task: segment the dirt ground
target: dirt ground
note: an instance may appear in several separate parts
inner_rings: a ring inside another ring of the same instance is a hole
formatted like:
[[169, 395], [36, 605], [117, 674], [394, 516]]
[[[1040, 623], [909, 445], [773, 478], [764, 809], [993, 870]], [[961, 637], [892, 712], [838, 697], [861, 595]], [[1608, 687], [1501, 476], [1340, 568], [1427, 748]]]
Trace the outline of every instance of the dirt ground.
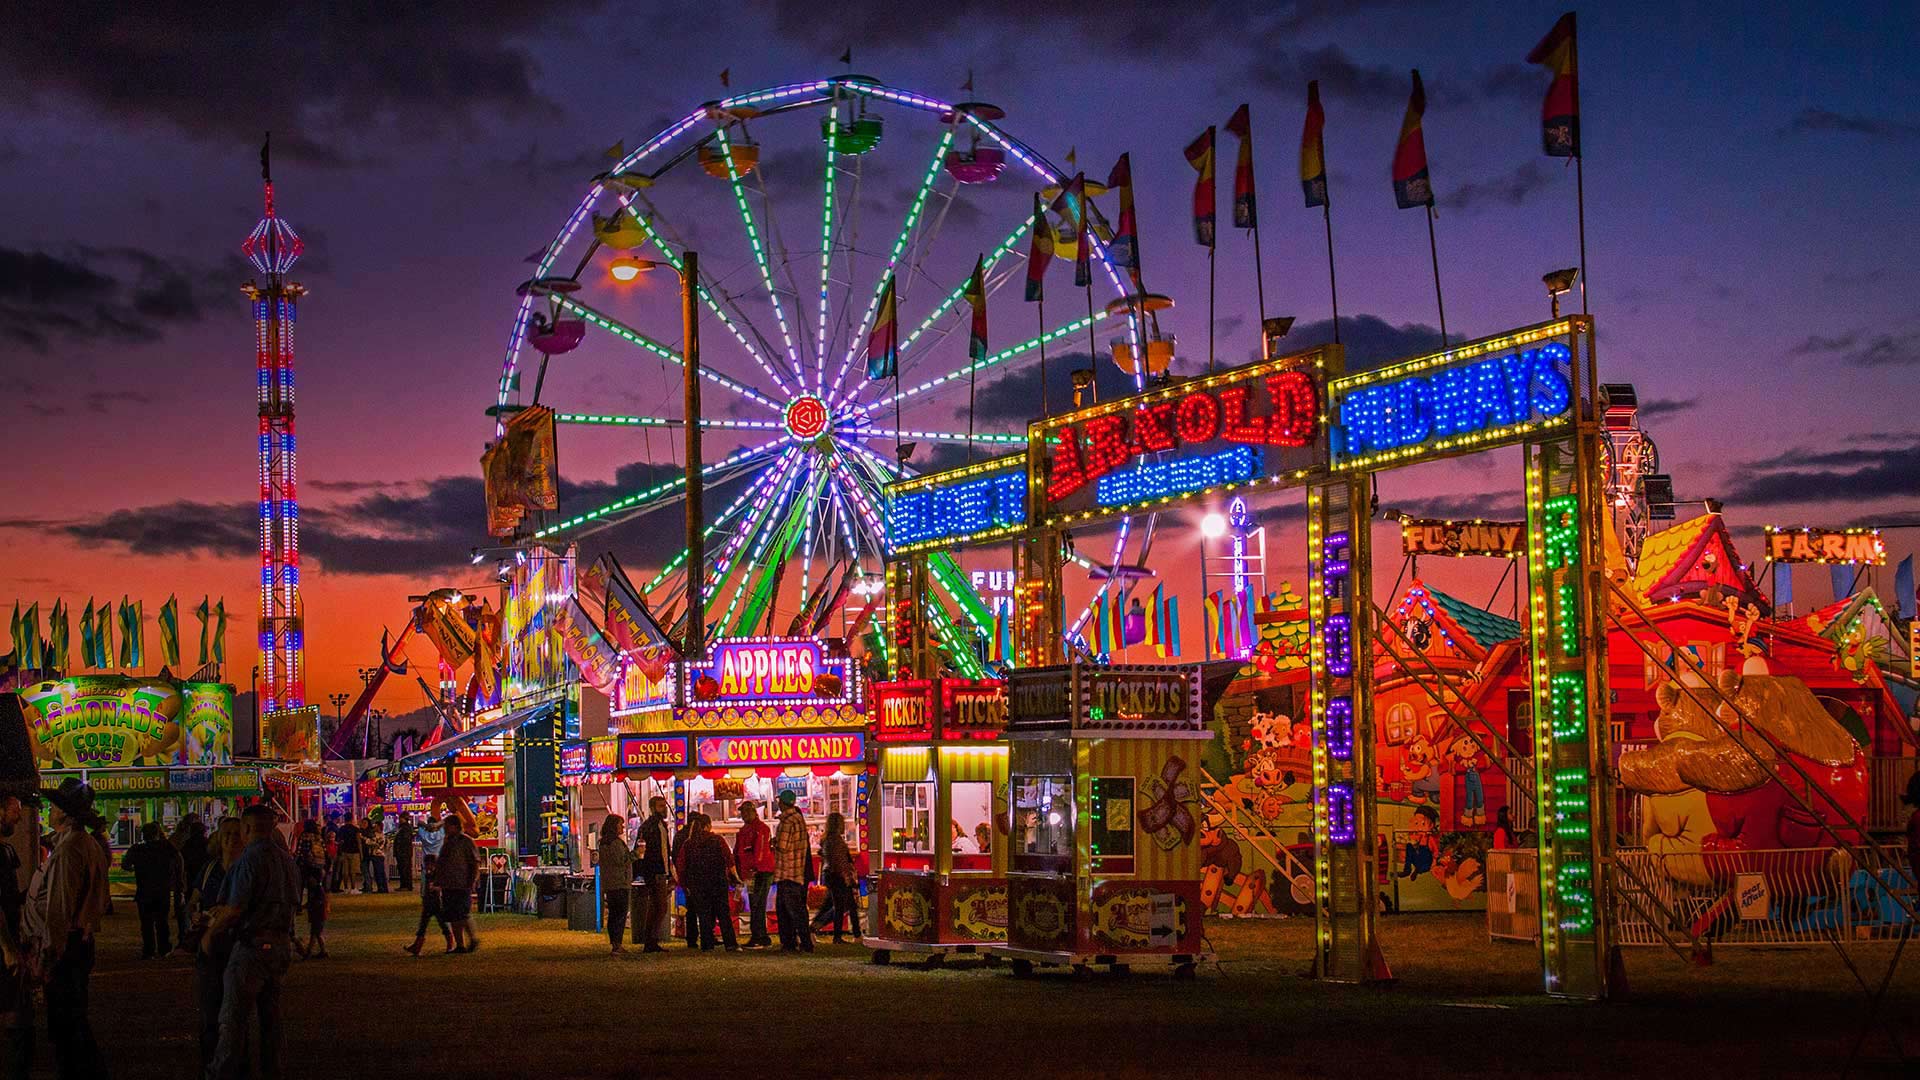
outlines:
[[[1864, 994], [1832, 949], [1720, 950], [1712, 967], [1692, 969], [1665, 952], [1634, 950], [1627, 959], [1631, 996], [1607, 1005], [1566, 1004], [1542, 998], [1534, 949], [1488, 942], [1479, 916], [1406, 916], [1382, 920], [1382, 939], [1398, 983], [1385, 989], [1320, 984], [1305, 978], [1312, 927], [1306, 920], [1209, 922], [1209, 938], [1219, 957], [1189, 983], [1143, 963], [1128, 977], [1042, 973], [1025, 981], [965, 959], [936, 970], [870, 964], [863, 948], [825, 945], [813, 957], [765, 953], [608, 956], [604, 937], [521, 915], [481, 916], [482, 950], [466, 956], [406, 956], [416, 901], [405, 895], [336, 898], [328, 959], [296, 963], [287, 988], [289, 1075], [337, 1079], [400, 1074], [463, 1078], [758, 1075], [889, 1076], [1421, 1076], [1489, 1074], [1655, 1076], [1838, 1076], [1864, 1020]], [[125, 902], [104, 931], [92, 1012], [116, 1078], [191, 1077], [196, 1067], [195, 1015], [186, 960], [139, 961], [137, 923]], [[1854, 1074], [1915, 1076], [1920, 1066], [1896, 1060], [1890, 1025], [1911, 1054], [1920, 1055], [1920, 955], [1904, 960]], [[1884, 974], [1891, 947], [1868, 944], [1851, 952], [1870, 981]], [[52, 1075], [44, 1041], [40, 1069]]]

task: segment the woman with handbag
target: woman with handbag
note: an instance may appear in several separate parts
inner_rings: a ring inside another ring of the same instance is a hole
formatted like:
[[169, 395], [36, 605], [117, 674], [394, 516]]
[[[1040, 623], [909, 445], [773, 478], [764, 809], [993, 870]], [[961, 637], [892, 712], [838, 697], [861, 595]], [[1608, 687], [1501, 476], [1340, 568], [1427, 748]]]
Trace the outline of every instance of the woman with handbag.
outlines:
[[836, 812], [828, 815], [821, 845], [822, 878], [828, 890], [833, 909], [832, 930], [834, 944], [843, 943], [842, 928], [844, 920], [850, 916], [853, 936], [857, 942], [862, 936], [859, 911], [855, 891], [858, 877], [851, 851], [844, 837], [845, 823], [843, 814]]

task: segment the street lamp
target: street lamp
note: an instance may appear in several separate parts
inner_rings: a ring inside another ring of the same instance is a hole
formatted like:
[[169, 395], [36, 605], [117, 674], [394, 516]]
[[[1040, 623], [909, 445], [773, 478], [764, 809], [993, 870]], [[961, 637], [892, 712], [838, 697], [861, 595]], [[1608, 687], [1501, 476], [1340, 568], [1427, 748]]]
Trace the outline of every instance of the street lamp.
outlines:
[[1551, 318], [1558, 319], [1560, 314], [1559, 297], [1571, 291], [1579, 274], [1579, 268], [1568, 268], [1547, 272], [1542, 279], [1546, 287], [1550, 300]]
[[627, 282], [661, 267], [674, 271], [681, 281], [684, 364], [685, 478], [686, 485], [685, 526], [686, 535], [688, 616], [682, 653], [690, 661], [705, 658], [704, 591], [705, 564], [700, 426], [699, 351], [696, 287], [699, 277], [697, 252], [684, 251], [679, 266], [663, 261], [621, 255], [610, 262], [608, 272], [616, 281]]

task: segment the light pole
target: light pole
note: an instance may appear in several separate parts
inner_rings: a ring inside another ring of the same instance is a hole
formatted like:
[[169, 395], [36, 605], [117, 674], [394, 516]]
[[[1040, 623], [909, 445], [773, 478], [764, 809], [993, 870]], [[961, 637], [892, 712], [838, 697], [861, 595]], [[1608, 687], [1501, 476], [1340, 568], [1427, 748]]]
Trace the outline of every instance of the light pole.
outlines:
[[692, 660], [705, 658], [703, 494], [700, 427], [699, 346], [697, 308], [698, 252], [684, 251], [679, 267], [670, 262], [624, 256], [611, 261], [608, 273], [617, 281], [630, 281], [641, 274], [664, 267], [675, 272], [681, 283], [683, 334], [685, 457], [685, 539], [687, 555], [687, 624], [682, 652], [685, 658]]
[[[337, 735], [343, 723], [342, 709], [349, 699], [349, 695], [345, 693], [335, 693], [328, 696], [328, 700], [336, 708], [336, 724], [332, 734]], [[323, 746], [331, 743], [331, 736], [323, 742]]]

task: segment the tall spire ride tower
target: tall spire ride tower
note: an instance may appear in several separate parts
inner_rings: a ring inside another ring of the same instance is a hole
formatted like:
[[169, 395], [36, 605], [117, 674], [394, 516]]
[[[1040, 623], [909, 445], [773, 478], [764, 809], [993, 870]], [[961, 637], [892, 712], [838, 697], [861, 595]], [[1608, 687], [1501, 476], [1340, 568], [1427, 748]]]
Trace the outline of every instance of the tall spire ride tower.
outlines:
[[303, 632], [304, 612], [301, 604], [296, 473], [294, 353], [292, 335], [298, 300], [307, 290], [286, 276], [303, 251], [303, 242], [289, 225], [276, 215], [270, 171], [270, 139], [261, 152], [265, 213], [243, 244], [243, 251], [264, 282], [249, 281], [242, 289], [253, 303], [256, 324], [259, 480], [260, 590], [259, 643], [261, 680], [258, 687], [260, 715], [304, 704]]

